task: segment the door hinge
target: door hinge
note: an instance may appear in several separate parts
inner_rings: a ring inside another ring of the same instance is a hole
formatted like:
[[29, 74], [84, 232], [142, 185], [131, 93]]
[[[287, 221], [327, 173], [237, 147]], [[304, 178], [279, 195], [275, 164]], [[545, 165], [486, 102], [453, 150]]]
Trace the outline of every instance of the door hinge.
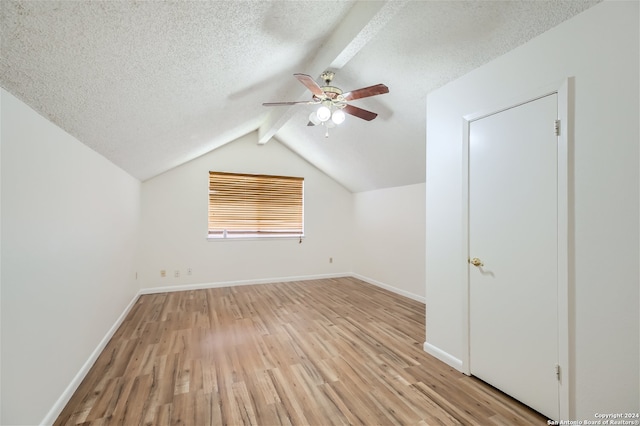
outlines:
[[555, 120], [554, 125], [554, 132], [556, 136], [560, 136], [560, 120]]
[[557, 363], [555, 366], [555, 373], [558, 381], [562, 380], [561, 379], [561, 370], [559, 365]]

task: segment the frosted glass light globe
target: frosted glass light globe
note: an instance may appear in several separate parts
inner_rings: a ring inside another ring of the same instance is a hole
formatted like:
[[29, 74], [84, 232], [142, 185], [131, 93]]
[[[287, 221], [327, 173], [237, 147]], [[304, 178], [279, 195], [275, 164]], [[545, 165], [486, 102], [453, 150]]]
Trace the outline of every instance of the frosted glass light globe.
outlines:
[[320, 121], [324, 122], [328, 120], [331, 116], [331, 112], [329, 108], [325, 106], [321, 106], [317, 111], [317, 116]]
[[309, 116], [309, 121], [315, 125], [317, 125], [321, 123], [320, 119], [318, 117], [316, 112], [314, 111], [315, 112], [311, 112]]
[[340, 124], [344, 121], [346, 117], [344, 112], [342, 110], [338, 109], [339, 110], [334, 111], [331, 118], [332, 118], [332, 121], [336, 124]]

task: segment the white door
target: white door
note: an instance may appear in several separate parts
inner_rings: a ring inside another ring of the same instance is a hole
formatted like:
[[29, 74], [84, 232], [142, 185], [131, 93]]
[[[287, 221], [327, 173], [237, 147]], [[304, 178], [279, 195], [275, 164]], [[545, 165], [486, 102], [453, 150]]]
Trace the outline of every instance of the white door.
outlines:
[[469, 265], [470, 370], [473, 375], [491, 384], [550, 418], [557, 419], [559, 415], [559, 385], [555, 369], [558, 362], [558, 260], [557, 137], [553, 128], [557, 115], [557, 95], [553, 94], [471, 122], [469, 128], [469, 255], [482, 265]]

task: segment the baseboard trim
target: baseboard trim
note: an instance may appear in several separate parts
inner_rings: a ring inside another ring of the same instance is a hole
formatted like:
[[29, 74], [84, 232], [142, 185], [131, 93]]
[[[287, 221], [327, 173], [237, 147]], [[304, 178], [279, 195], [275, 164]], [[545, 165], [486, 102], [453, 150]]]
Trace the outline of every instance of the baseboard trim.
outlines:
[[80, 385], [102, 352], [122, 323], [135, 304], [140, 294], [136, 294], [102, 339], [62, 394], [44, 418], [40, 423], [42, 425], [52, 425], [55, 421]]
[[463, 368], [463, 364], [461, 360], [457, 358], [437, 347], [425, 341], [423, 345], [423, 350], [429, 354], [440, 360], [459, 371], [466, 374]]
[[397, 294], [404, 296], [422, 303], [426, 303], [425, 297], [420, 296], [387, 284], [381, 282], [368, 277], [353, 273], [349, 276], [359, 279], [368, 283], [385, 289]]
[[144, 288], [139, 291], [138, 295], [163, 293], [168, 292], [187, 291], [214, 288], [240, 286], [246, 285], [265, 284], [281, 282], [301, 281], [305, 281], [317, 279], [338, 278], [353, 275], [349, 273], [339, 273], [337, 274], [326, 274], [302, 276], [279, 277], [273, 278], [249, 280], [243, 280], [220, 282], [203, 283], [157, 287]]
[[214, 288], [229, 287], [246, 285], [265, 284], [281, 282], [304, 281], [319, 279], [350, 277], [356, 278], [363, 281], [425, 304], [426, 298], [412, 293], [362, 275], [348, 272], [342, 273], [298, 276], [282, 277], [277, 277], [264, 279], [244, 280], [217, 282], [202, 283], [143, 288], [138, 293], [138, 295], [163, 293], [168, 292], [187, 291]]

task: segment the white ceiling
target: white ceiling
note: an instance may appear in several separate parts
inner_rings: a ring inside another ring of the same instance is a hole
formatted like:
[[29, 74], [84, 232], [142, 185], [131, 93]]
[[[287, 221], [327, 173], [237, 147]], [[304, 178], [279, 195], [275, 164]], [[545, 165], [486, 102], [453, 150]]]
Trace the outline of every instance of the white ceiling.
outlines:
[[[425, 102], [427, 93], [514, 48], [598, 2], [594, 0], [566, 1], [231, 1], [0, 1], [0, 85], [50, 120], [140, 180], [146, 180], [257, 129], [263, 143], [273, 136], [353, 192], [425, 182]], [[307, 127], [310, 106], [264, 107], [261, 102], [310, 99], [310, 93], [291, 74], [301, 72], [317, 77], [326, 69], [337, 71], [333, 84], [347, 91], [379, 83], [387, 84], [391, 93], [359, 100], [353, 104], [380, 114], [371, 123], [351, 116], [325, 139], [323, 126]]]

